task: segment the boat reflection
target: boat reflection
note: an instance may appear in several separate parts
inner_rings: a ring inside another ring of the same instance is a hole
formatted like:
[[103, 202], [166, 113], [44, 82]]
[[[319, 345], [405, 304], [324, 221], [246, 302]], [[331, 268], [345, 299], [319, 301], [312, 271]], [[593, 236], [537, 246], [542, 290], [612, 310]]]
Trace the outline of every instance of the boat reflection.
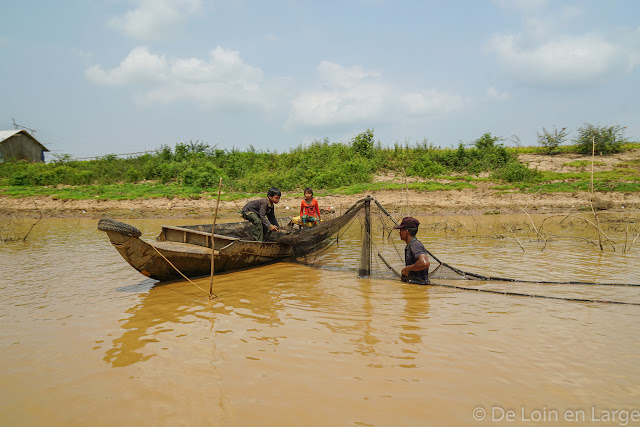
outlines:
[[[210, 278], [193, 280], [197, 287], [187, 281], [162, 282], [155, 285], [145, 294], [140, 296], [139, 302], [125, 312], [126, 316], [120, 326], [124, 331], [121, 336], [113, 339], [111, 348], [107, 350], [103, 359], [114, 367], [121, 367], [148, 360], [158, 355], [158, 348], [165, 349], [170, 348], [174, 339], [186, 336], [199, 339], [209, 340], [231, 332], [242, 335], [241, 339], [265, 340], [277, 345], [278, 339], [267, 335], [264, 331], [282, 327], [288, 320], [307, 321], [318, 313], [334, 312], [341, 305], [340, 296], [327, 290], [321, 271], [292, 263], [280, 263], [246, 270], [217, 275], [214, 279], [214, 291], [218, 296], [210, 301], [206, 292], [209, 288]], [[250, 331], [254, 334], [247, 338], [246, 331]], [[206, 337], [202, 331], [207, 331]]]
[[186, 338], [190, 346], [209, 346], [195, 352], [207, 352], [214, 358], [234, 347], [243, 357], [257, 358], [271, 346], [277, 346], [286, 340], [290, 343], [331, 343], [326, 351], [334, 354], [343, 352], [371, 356], [408, 352], [403, 358], [411, 358], [411, 354], [422, 342], [421, 324], [428, 317], [429, 305], [428, 288], [376, 279], [359, 279], [349, 273], [316, 269], [293, 263], [281, 263], [214, 276], [214, 290], [218, 297], [210, 301], [205, 291], [209, 288], [210, 278], [195, 280], [197, 287], [186, 281], [158, 283], [141, 296], [138, 303], [126, 311], [120, 327], [124, 333], [113, 340], [103, 359], [114, 367], [122, 367], [149, 360], [164, 351], [184, 347]]

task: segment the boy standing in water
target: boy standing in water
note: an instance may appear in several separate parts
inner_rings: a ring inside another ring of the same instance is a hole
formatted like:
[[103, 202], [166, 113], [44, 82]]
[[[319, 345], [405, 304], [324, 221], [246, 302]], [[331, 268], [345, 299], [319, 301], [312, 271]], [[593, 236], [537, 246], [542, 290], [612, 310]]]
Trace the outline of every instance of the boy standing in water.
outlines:
[[313, 190], [307, 186], [304, 191], [304, 198], [301, 202], [300, 213], [300, 217], [303, 225], [308, 226], [313, 226], [317, 225], [320, 221], [320, 215], [319, 206], [317, 200], [313, 196]]
[[281, 196], [281, 192], [278, 188], [272, 187], [269, 190], [266, 198], [259, 199], [248, 202], [242, 209], [242, 217], [252, 223], [254, 228], [254, 239], [257, 241], [264, 241], [268, 239], [272, 231], [278, 231], [279, 225], [274, 213], [275, 204], [279, 203]]

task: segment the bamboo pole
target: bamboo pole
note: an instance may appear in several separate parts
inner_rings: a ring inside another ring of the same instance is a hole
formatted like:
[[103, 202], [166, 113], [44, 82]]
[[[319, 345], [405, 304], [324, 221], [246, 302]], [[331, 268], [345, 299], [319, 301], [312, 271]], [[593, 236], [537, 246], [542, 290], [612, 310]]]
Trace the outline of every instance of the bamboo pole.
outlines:
[[217, 218], [219, 204], [221, 191], [222, 181], [222, 177], [219, 180], [219, 186], [214, 217], [212, 226], [211, 237], [211, 275], [209, 295], [209, 299], [212, 299], [214, 295], [213, 292], [213, 285], [214, 267], [215, 253], [214, 236], [215, 226]]
[[[592, 154], [591, 177], [591, 182], [590, 203], [592, 211], [594, 215], [597, 231], [598, 229], [598, 241], [601, 252], [603, 250], [603, 246], [601, 236], [601, 231], [599, 225], [599, 220], [597, 212], [594, 206], [594, 174], [595, 152], [595, 137], [592, 137]], [[615, 252], [615, 248], [611, 241], [609, 242]]]

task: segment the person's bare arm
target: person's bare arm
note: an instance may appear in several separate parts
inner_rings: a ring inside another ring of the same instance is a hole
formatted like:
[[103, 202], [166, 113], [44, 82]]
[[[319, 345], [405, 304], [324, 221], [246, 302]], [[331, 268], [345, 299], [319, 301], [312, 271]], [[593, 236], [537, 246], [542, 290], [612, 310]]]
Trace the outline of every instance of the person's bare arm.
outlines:
[[410, 271], [421, 271], [429, 268], [430, 264], [427, 255], [421, 254], [418, 258], [414, 264], [410, 265], [404, 267], [401, 272], [403, 276], [408, 276]]

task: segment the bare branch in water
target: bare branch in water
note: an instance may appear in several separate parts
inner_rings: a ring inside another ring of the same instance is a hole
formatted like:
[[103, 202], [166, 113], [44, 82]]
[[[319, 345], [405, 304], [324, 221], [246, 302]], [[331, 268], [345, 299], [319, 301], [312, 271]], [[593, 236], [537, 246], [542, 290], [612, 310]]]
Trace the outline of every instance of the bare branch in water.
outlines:
[[514, 233], [512, 229], [503, 224], [502, 227], [506, 230], [510, 232], [515, 240], [523, 251], [524, 252], [526, 252], [524, 247], [522, 245], [516, 234]]
[[[640, 232], [637, 232], [635, 237], [631, 243], [627, 246], [627, 233], [625, 233], [625, 243], [624, 247], [623, 252], [628, 253], [632, 252], [631, 251], [631, 248], [632, 246], [640, 236]], [[628, 226], [627, 224], [627, 228], [628, 230]]]
[[[523, 208], [516, 202], [516, 204], [526, 215], [529, 219], [532, 225], [532, 226], [536, 233], [539, 237], [544, 243], [544, 244], [541, 250], [543, 251], [545, 248], [547, 244], [547, 240], [542, 236], [541, 232], [537, 229], [533, 220], [526, 210], [525, 209], [528, 205]], [[540, 191], [539, 189], [538, 192]]]
[[0, 242], [5, 242], [16, 241], [20, 240], [25, 241], [35, 226], [42, 220], [43, 214], [34, 201], [35, 207], [39, 214], [38, 220], [34, 223], [33, 223], [28, 231], [23, 237], [19, 237], [18, 230], [20, 228], [16, 216], [12, 214], [7, 213], [3, 214], [0, 218]]
[[39, 213], [40, 215], [37, 221], [33, 224], [31, 226], [29, 230], [22, 240], [25, 241], [30, 233], [33, 229], [41, 220], [43, 216], [42, 212], [34, 201], [34, 205], [36, 209]]

